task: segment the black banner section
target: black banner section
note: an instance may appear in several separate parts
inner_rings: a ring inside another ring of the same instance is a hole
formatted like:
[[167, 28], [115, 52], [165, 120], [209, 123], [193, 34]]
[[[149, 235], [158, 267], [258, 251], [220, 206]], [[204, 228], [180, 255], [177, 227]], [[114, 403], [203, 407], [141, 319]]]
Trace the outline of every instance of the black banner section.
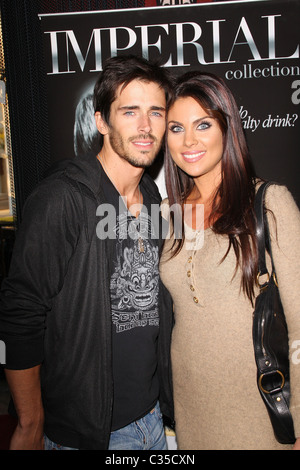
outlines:
[[286, 184], [300, 204], [299, 172], [300, 122], [299, 113], [300, 94], [299, 27], [299, 0], [268, 0], [261, 1], [214, 3], [131, 9], [51, 15], [40, 15], [45, 55], [47, 91], [52, 160], [72, 157], [74, 153], [74, 127], [76, 106], [85, 96], [92, 92], [95, 81], [106, 59], [112, 56], [131, 53], [151, 59], [159, 57], [164, 65], [178, 75], [193, 68], [215, 73], [224, 78], [236, 97], [249, 146], [258, 174], [265, 178]]

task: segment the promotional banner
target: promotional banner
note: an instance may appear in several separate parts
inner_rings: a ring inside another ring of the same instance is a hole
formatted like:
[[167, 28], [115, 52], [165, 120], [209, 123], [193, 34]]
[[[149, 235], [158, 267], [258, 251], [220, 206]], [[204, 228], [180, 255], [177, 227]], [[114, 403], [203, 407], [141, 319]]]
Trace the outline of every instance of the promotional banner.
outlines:
[[[47, 80], [48, 112], [51, 143], [52, 161], [72, 157], [84, 147], [93, 145], [93, 129], [83, 132], [92, 115], [91, 96], [95, 82], [107, 58], [123, 54], [136, 54], [151, 59], [157, 58], [176, 75], [195, 69], [216, 73], [224, 79], [236, 97], [250, 150], [258, 175], [287, 185], [300, 205], [299, 170], [300, 126], [299, 109], [300, 97], [299, 0], [267, 0], [215, 3], [209, 3], [91, 12], [40, 15], [44, 46]], [[163, 196], [165, 196], [161, 171], [156, 176]], [[83, 134], [87, 137], [82, 141]]]

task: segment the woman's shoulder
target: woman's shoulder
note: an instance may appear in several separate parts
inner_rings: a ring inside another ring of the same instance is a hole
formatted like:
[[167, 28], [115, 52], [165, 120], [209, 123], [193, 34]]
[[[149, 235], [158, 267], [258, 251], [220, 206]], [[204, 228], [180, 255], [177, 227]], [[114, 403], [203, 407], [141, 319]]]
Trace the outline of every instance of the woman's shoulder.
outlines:
[[[266, 190], [265, 197], [265, 205], [268, 210], [278, 219], [289, 221], [293, 220], [294, 223], [300, 223], [300, 213], [299, 208], [292, 194], [286, 185], [275, 182], [271, 182]], [[263, 182], [258, 180], [256, 188], [259, 188]]]
[[[286, 185], [276, 182], [270, 182], [266, 190], [265, 199], [266, 207], [271, 209], [273, 206], [274, 208], [289, 205], [296, 205], [295, 199]], [[263, 184], [263, 180], [258, 180], [256, 184], [257, 191], [262, 184]]]

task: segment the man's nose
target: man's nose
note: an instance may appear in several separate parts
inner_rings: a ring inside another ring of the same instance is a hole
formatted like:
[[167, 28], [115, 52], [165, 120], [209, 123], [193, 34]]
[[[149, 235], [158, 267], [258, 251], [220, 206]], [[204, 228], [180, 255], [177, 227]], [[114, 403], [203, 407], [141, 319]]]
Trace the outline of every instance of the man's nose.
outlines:
[[151, 120], [149, 116], [147, 115], [142, 115], [140, 118], [138, 125], [138, 128], [139, 132], [146, 133], [146, 134], [150, 133], [150, 132], [152, 128], [151, 124]]

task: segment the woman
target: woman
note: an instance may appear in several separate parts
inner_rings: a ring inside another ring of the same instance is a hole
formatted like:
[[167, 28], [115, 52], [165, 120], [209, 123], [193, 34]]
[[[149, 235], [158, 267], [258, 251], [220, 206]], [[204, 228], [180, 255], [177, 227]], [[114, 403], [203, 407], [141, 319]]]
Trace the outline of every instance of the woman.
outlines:
[[[250, 160], [236, 103], [231, 93], [222, 80], [211, 74], [190, 71], [178, 80], [173, 101], [168, 114], [165, 172], [168, 200], [163, 203], [162, 210], [166, 217], [171, 214], [171, 237], [166, 240], [161, 263], [161, 278], [173, 297], [175, 322], [172, 339], [172, 360], [177, 444], [180, 449], [285, 449], [293, 447], [279, 444], [275, 438], [267, 411], [257, 388], [255, 363], [252, 336], [252, 321], [253, 307], [258, 290], [255, 282], [257, 266], [255, 223], [253, 204], [259, 181], [256, 177]], [[291, 195], [285, 187], [272, 184], [267, 190], [266, 199], [272, 242], [272, 248], [282, 300], [289, 327], [290, 344], [300, 339], [299, 295], [300, 289], [299, 263], [300, 255], [300, 213]], [[291, 361], [292, 410], [296, 436], [300, 436], [300, 364]], [[299, 439], [293, 448], [300, 447]]]

